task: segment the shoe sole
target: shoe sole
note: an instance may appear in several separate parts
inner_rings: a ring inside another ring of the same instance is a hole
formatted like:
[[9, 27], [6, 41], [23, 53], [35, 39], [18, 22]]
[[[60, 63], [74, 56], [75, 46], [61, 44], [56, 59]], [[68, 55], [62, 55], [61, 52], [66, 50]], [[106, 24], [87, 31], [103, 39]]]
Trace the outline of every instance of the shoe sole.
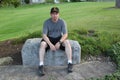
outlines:
[[41, 77], [45, 75], [46, 74], [39, 74]]
[[68, 73], [72, 73], [74, 71], [68, 71]]
[[39, 77], [40, 76], [44, 76], [46, 74], [44, 73], [38, 72]]

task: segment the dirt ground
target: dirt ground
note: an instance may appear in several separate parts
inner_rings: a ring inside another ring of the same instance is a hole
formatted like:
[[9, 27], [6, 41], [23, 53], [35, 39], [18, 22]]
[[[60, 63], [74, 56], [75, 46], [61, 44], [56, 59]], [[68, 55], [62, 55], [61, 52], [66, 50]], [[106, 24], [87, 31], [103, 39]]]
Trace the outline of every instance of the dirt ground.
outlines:
[[13, 62], [12, 65], [21, 65], [22, 64], [21, 51], [23, 44], [14, 44], [14, 40], [8, 40], [0, 42], [0, 58], [9, 56], [13, 58]]
[[25, 66], [24, 67], [20, 65], [12, 66], [0, 66], [0, 80], [86, 80], [91, 78], [92, 77], [96, 78], [100, 78], [108, 74], [114, 73], [116, 69], [114, 64], [111, 62], [106, 63], [108, 62], [93, 61], [89, 61], [91, 62], [85, 62], [80, 64], [74, 65], [73, 70], [73, 72], [69, 74], [67, 73], [66, 68], [68, 66], [55, 66], [51, 67], [49, 66], [45, 66], [45, 76], [40, 77], [38, 73], [38, 69], [37, 67], [33, 67]]

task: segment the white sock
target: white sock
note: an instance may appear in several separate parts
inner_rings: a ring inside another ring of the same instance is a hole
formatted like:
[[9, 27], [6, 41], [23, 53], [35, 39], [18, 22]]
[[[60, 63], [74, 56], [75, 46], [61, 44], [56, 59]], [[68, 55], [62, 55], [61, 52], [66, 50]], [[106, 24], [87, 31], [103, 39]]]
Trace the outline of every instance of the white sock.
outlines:
[[43, 61], [39, 63], [40, 67], [42, 65], [44, 65]]
[[68, 60], [68, 64], [71, 63], [72, 65], [72, 60]]

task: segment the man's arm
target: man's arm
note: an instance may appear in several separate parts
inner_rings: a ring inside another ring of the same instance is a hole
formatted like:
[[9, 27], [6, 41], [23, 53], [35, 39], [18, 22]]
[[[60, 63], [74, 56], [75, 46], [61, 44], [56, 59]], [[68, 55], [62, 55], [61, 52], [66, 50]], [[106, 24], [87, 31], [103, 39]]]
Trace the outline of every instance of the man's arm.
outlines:
[[62, 32], [63, 34], [61, 39], [60, 40], [61, 43], [65, 41], [67, 38], [68, 37], [67, 26], [66, 22], [63, 20], [62, 21]]
[[61, 43], [65, 41], [67, 39], [68, 35], [67, 33], [65, 34], [64, 34], [60, 40]]
[[46, 34], [43, 34], [43, 39], [48, 43], [46, 44], [51, 45], [52, 44]]

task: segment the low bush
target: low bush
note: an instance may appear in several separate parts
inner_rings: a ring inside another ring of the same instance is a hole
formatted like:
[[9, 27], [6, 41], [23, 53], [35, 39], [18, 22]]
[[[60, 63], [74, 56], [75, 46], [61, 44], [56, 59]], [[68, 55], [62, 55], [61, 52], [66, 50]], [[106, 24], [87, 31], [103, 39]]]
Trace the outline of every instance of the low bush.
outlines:
[[19, 6], [20, 4], [20, 0], [1, 0], [0, 3], [0, 7], [7, 6], [11, 6], [12, 4], [15, 8]]
[[0, 0], [0, 7], [6, 6], [10, 6], [11, 5], [11, 1], [9, 0]]
[[77, 40], [80, 44], [82, 48], [82, 56], [89, 55], [95, 55], [102, 54], [106, 53], [106, 52], [111, 46], [113, 44], [119, 41], [120, 40], [120, 36], [117, 34], [112, 34], [105, 32], [100, 32], [102, 33], [92, 30], [91, 31], [89, 30], [79, 29], [81, 30], [75, 30], [69, 33], [70, 36], [68, 37], [71, 39]]
[[13, 4], [16, 9], [20, 4], [20, 1], [18, 0], [12, 0], [11, 2], [12, 6]]
[[117, 64], [119, 71], [120, 69], [120, 42], [117, 42], [117, 43], [113, 45], [109, 50], [108, 48], [107, 55], [111, 57], [113, 61]]

